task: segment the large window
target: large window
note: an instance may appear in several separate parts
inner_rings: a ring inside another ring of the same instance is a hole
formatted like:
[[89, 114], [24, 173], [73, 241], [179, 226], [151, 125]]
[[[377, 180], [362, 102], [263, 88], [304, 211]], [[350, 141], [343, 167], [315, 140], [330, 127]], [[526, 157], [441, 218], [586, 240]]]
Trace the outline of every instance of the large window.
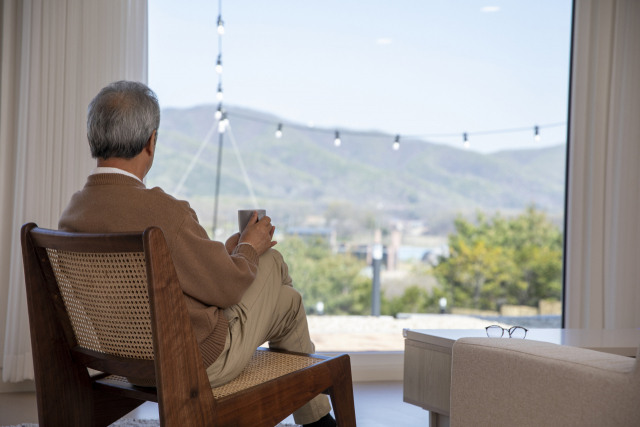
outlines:
[[[223, 135], [219, 205], [215, 231], [213, 219], [219, 136], [216, 119], [218, 82], [215, 68], [218, 52], [215, 2], [176, 3], [165, 0], [150, 2], [150, 85], [159, 95], [162, 115], [156, 158], [147, 183], [189, 201], [212, 238], [224, 240], [237, 230], [237, 209], [264, 208], [277, 227], [276, 240], [289, 265], [295, 286], [302, 293], [313, 338], [320, 351], [402, 350], [401, 328], [479, 328], [493, 323], [534, 327], [560, 327], [561, 318], [563, 230], [571, 1], [510, 2], [484, 3], [475, 1], [381, 2], [224, 2], [223, 103], [229, 123]], [[378, 294], [381, 317], [368, 317], [376, 303]]]

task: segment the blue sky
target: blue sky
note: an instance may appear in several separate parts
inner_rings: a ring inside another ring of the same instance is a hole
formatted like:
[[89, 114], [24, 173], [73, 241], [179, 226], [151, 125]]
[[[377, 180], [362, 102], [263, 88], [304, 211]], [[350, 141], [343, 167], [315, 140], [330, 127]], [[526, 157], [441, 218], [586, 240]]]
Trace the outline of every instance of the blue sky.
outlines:
[[[222, 1], [226, 31], [223, 39], [224, 83], [225, 103], [253, 108], [279, 115], [286, 119], [323, 126], [406, 134], [461, 133], [567, 121], [571, 12], [571, 0], [503, 1], [491, 2], [470, 0], [320, 1]], [[162, 107], [184, 107], [215, 102], [217, 76], [213, 70], [217, 54], [217, 34], [215, 30], [218, 8], [217, 1], [186, 0], [180, 1], [154, 0], [149, 2], [149, 85], [157, 92]], [[541, 129], [541, 141], [534, 142], [533, 132], [470, 137], [471, 149], [484, 152], [545, 146], [565, 142], [566, 128]], [[432, 141], [462, 146], [461, 138], [431, 138]]]

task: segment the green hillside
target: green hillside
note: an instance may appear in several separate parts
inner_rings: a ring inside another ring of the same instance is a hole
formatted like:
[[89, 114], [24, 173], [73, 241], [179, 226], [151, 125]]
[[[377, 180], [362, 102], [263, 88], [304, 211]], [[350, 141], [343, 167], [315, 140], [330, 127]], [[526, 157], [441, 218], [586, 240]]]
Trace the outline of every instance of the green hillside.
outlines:
[[[308, 214], [323, 215], [330, 206], [353, 212], [354, 218], [381, 224], [394, 220], [421, 220], [436, 230], [443, 224], [449, 224], [456, 212], [469, 213], [477, 210], [514, 212], [532, 203], [554, 215], [562, 214], [564, 199], [564, 145], [534, 150], [506, 151], [487, 155], [423, 141], [402, 140], [401, 150], [392, 151], [393, 136], [381, 133], [379, 137], [369, 138], [343, 135], [341, 147], [334, 147], [332, 134], [288, 128], [285, 120], [282, 139], [274, 138], [275, 126], [247, 120], [233, 114], [251, 115], [274, 123], [282, 120], [266, 114], [239, 108], [228, 107], [233, 132], [260, 205], [268, 209], [274, 217], [288, 225], [301, 225]], [[155, 162], [148, 178], [149, 185], [159, 186], [171, 193], [212, 125], [215, 106], [201, 106], [188, 109], [163, 109]], [[233, 222], [236, 209], [250, 206], [249, 195], [229, 139], [225, 135], [221, 188], [221, 218]], [[214, 192], [218, 134], [214, 133], [213, 137], [178, 196], [203, 205], [211, 204]], [[212, 221], [207, 215], [211, 208], [204, 208], [202, 222]]]

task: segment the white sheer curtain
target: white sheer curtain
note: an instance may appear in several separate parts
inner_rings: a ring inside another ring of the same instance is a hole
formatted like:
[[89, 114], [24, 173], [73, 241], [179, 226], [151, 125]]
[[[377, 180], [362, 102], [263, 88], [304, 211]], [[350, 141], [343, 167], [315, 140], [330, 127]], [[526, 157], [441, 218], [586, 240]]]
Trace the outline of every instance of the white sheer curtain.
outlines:
[[570, 328], [640, 328], [640, 0], [577, 0], [575, 9], [570, 133], [569, 197], [567, 241], [566, 326]]
[[[73, 193], [83, 186], [94, 162], [91, 158], [86, 139], [86, 109], [89, 102], [105, 84], [122, 79], [147, 82], [147, 0], [3, 0], [2, 17], [0, 84], [0, 302], [0, 317], [6, 311], [6, 325], [4, 341], [3, 380], [15, 382], [33, 378], [33, 369], [19, 235], [21, 224], [34, 222], [43, 227], [56, 229], [59, 216]], [[4, 319], [0, 318], [0, 326], [4, 326]]]

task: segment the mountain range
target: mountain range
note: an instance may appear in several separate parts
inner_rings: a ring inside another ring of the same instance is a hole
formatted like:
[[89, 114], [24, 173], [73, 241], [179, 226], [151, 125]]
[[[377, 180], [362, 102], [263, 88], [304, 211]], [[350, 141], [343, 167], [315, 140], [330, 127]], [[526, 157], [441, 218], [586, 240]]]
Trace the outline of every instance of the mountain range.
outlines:
[[[391, 150], [395, 136], [374, 131], [366, 135], [350, 135], [347, 129], [342, 130], [340, 147], [334, 147], [333, 129], [310, 129], [266, 113], [233, 106], [227, 108], [231, 131], [260, 205], [275, 213], [279, 220], [291, 225], [301, 225], [309, 215], [325, 215], [328, 209], [352, 211], [362, 215], [367, 212], [379, 222], [392, 221], [422, 221], [435, 230], [447, 227], [455, 213], [467, 214], [476, 210], [517, 212], [532, 203], [554, 216], [563, 214], [566, 146], [562, 144], [537, 149], [511, 150], [487, 154], [420, 140], [401, 139], [400, 150]], [[185, 198], [200, 206], [211, 205], [214, 192], [218, 145], [218, 134], [214, 128], [215, 105], [204, 105], [186, 109], [163, 109], [155, 160], [147, 182], [172, 193], [207, 134], [212, 136], [177, 197]], [[221, 218], [232, 222], [237, 208], [250, 206], [249, 193], [228, 132], [224, 135], [220, 192], [221, 198]], [[200, 221], [211, 221], [211, 208], [203, 208]], [[276, 123], [283, 123], [282, 138], [275, 138]]]

